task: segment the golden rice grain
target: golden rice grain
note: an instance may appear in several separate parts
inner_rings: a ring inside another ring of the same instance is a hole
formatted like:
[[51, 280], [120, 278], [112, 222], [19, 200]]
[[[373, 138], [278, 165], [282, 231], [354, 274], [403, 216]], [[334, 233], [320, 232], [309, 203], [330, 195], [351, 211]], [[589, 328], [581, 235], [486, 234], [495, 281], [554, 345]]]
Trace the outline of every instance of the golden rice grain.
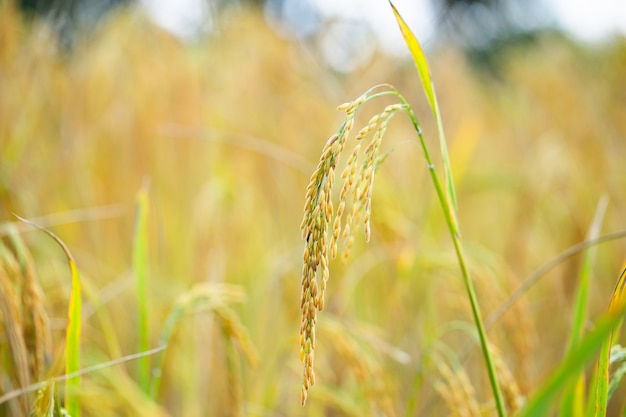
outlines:
[[[345, 248], [342, 259], [347, 258], [354, 241], [352, 224], [365, 220], [364, 225], [366, 241], [370, 239], [371, 200], [375, 171], [379, 162], [379, 148], [389, 120], [395, 112], [404, 108], [401, 104], [387, 106], [383, 112], [373, 117], [356, 135], [357, 142], [341, 175], [344, 182], [340, 193], [338, 206], [335, 213], [332, 198], [336, 167], [350, 132], [354, 126], [354, 116], [359, 107], [368, 100], [370, 90], [353, 101], [339, 105], [338, 110], [346, 112], [346, 119], [336, 133], [331, 136], [324, 146], [319, 162], [306, 188], [304, 213], [301, 225], [302, 238], [306, 241], [303, 256], [303, 261], [301, 297], [300, 356], [304, 363], [302, 392], [301, 399], [303, 406], [306, 401], [308, 390], [315, 382], [313, 367], [315, 328], [317, 321], [317, 312], [323, 310], [326, 283], [329, 278], [329, 252], [332, 259], [337, 256], [339, 239], [343, 240]], [[366, 149], [363, 163], [359, 167], [359, 158], [363, 141], [372, 131], [375, 132], [372, 140]], [[346, 212], [347, 203], [351, 204], [350, 210]], [[318, 275], [322, 278], [318, 286]]]

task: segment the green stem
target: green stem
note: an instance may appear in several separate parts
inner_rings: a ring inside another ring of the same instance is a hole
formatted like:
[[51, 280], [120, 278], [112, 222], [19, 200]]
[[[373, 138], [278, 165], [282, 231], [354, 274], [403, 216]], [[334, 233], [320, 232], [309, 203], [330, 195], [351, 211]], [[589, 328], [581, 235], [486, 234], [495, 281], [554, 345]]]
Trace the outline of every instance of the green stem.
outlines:
[[[148, 239], [147, 235], [148, 225], [149, 199], [148, 190], [149, 184], [146, 179], [137, 196], [135, 227], [132, 258], [132, 265], [135, 281], [137, 294], [138, 316], [137, 321], [138, 343], [138, 351], [142, 352], [146, 351], [150, 348], [149, 341], [149, 328], [148, 324], [149, 312], [147, 297], [147, 251]], [[138, 359], [138, 379], [140, 387], [144, 393], [149, 393], [150, 377], [150, 358], [146, 356]]]
[[460, 240], [459, 226], [454, 219], [454, 214], [441, 186], [417, 119], [408, 102], [398, 93], [398, 97], [405, 106], [408, 114], [418, 135], [421, 146], [435, 187], [454, 246], [464, 282], [470, 302], [473, 316], [476, 325], [484, 359], [485, 359], [489, 378], [493, 393], [497, 410], [500, 417], [506, 417], [506, 412], [503, 397], [497, 378], [495, 367], [489, 347], [488, 341], [472, 279], [466, 263]]

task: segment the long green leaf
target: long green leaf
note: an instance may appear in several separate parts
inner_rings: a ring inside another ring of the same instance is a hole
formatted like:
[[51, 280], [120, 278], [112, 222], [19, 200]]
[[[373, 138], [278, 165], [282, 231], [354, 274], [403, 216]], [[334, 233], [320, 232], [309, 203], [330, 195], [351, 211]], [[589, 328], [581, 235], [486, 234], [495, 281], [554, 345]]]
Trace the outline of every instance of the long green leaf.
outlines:
[[[587, 312], [588, 307], [587, 304], [591, 273], [595, 259], [595, 255], [597, 251], [597, 247], [590, 247], [585, 250], [581, 269], [579, 277], [579, 282], [574, 312], [574, 317], [568, 350], [570, 350], [582, 339], [584, 327], [588, 317]], [[600, 229], [609, 200], [605, 197], [598, 202], [595, 215], [585, 240], [590, 241], [598, 238], [600, 234]]]
[[[596, 371], [592, 382], [595, 386], [595, 390], [591, 394], [590, 407], [594, 408], [590, 410], [589, 415], [596, 417], [600, 416], [605, 417], [607, 410], [609, 387], [610, 353], [613, 342], [613, 335], [618, 332], [623, 319], [615, 325], [615, 329], [603, 340], [599, 357]], [[626, 284], [626, 269], [624, 269], [617, 283], [611, 298], [609, 306], [609, 312], [619, 311], [620, 309], [624, 309], [624, 287]]]
[[[564, 387], [580, 375], [586, 365], [596, 354], [605, 340], [610, 337], [613, 331], [622, 320], [626, 312], [625, 305], [619, 305], [598, 319], [593, 330], [581, 340], [577, 347], [570, 352], [548, 378], [544, 384], [540, 387], [528, 401], [525, 407], [518, 417], [542, 417], [547, 415], [555, 399]], [[624, 283], [624, 273], [618, 282], [619, 289]]]
[[[82, 318], [82, 304], [80, 278], [73, 256], [62, 240], [50, 231], [32, 222], [17, 216], [20, 220], [35, 227], [48, 235], [60, 245], [67, 257], [71, 275], [71, 288], [68, 311], [68, 323], [66, 329], [66, 343], [65, 356], [66, 374], [71, 374], [80, 370], [80, 341]], [[70, 416], [75, 417], [80, 417], [80, 408], [77, 396], [80, 386], [80, 376], [66, 379], [65, 388], [65, 408]]]
[[[588, 318], [588, 298], [590, 283], [590, 279], [597, 250], [596, 246], [585, 249], [582, 265], [580, 272], [575, 302], [571, 333], [566, 353], [571, 352], [583, 337], [584, 326]], [[583, 417], [585, 409], [585, 379], [582, 373], [578, 378], [576, 382], [565, 390], [560, 411], [560, 415], [564, 417]], [[595, 215], [587, 235], [586, 240], [598, 239], [602, 222], [609, 200], [605, 197], [598, 202]]]
[[[138, 351], [142, 352], [148, 350], [150, 346], [149, 336], [147, 290], [147, 266], [148, 262], [147, 258], [149, 197], [148, 192], [150, 184], [146, 181], [138, 193], [136, 203], [136, 210], [132, 265], [135, 279], [137, 296], [138, 319], [137, 323], [138, 329]], [[144, 393], [149, 393], [150, 375], [150, 358], [146, 356], [138, 359], [138, 380], [140, 386]]]
[[444, 170], [444, 178], [446, 185], [446, 191], [447, 201], [451, 213], [453, 217], [453, 224], [455, 228], [455, 233], [458, 233], [457, 210], [456, 196], [451, 168], [442, 120], [439, 109], [434, 85], [432, 81], [429, 68], [423, 51], [417, 39], [403, 19], [391, 1], [389, 0], [390, 3], [404, 39], [407, 45], [417, 69], [430, 107], [437, 124]]

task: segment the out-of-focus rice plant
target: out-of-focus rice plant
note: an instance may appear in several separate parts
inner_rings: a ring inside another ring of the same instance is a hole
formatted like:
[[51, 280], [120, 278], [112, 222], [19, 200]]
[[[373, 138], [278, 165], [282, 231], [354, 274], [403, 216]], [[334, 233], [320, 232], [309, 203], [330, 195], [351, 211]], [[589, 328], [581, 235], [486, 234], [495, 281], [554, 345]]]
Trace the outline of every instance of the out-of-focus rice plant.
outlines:
[[[13, 212], [53, 231], [69, 248], [80, 273], [83, 294], [81, 366], [87, 368], [139, 352], [139, 295], [149, 312], [143, 318], [151, 348], [167, 341], [167, 348], [148, 358], [155, 392], [143, 389], [136, 361], [118, 363], [84, 374], [77, 395], [83, 416], [166, 415], [455, 415], [453, 394], [468, 395], [467, 409], [492, 413], [490, 390], [471, 328], [471, 315], [443, 218], [407, 119], [390, 124], [382, 152], [393, 150], [378, 172], [372, 202], [370, 244], [357, 237], [350, 262], [331, 261], [330, 295], [317, 332], [316, 384], [304, 409], [300, 406], [301, 368], [297, 352], [302, 243], [299, 232], [304, 193], [325, 141], [342, 118], [335, 105], [357, 97], [369, 85], [392, 82], [412, 104], [434, 149], [438, 135], [410, 63], [378, 54], [370, 66], [348, 76], [331, 73], [299, 46], [279, 37], [254, 13], [221, 14], [219, 32], [188, 45], [157, 28], [138, 10], [119, 10], [92, 33], [79, 36], [71, 51], [60, 50], [50, 27], [23, 19], [9, 1], [0, 3], [0, 214], [2, 241], [2, 330], [0, 341], [2, 399], [15, 390], [62, 375], [70, 284], [66, 258], [46, 235], [16, 220]], [[626, 188], [626, 43], [622, 38], [595, 48], [581, 46], [554, 35], [544, 35], [533, 44], [505, 49], [496, 61], [498, 78], [476, 71], [454, 47], [433, 52], [429, 57], [447, 135], [466, 253], [486, 321], [528, 277], [567, 248], [585, 240], [602, 196], [609, 200], [598, 235], [625, 230]], [[557, 367], [566, 351], [583, 259], [579, 252], [541, 276], [488, 330], [505, 396], [521, 402]], [[624, 260], [625, 241], [618, 239], [599, 245], [589, 271], [588, 324], [605, 311]], [[145, 294], [137, 294], [132, 268], [136, 196], [146, 178], [150, 180], [145, 236]], [[51, 390], [63, 399], [63, 383], [52, 389], [34, 392], [0, 403], [0, 415], [23, 415], [35, 402], [42, 411]], [[609, 403], [609, 414], [623, 409], [623, 387], [618, 386]], [[364, 106], [359, 126], [381, 109]], [[39, 294], [35, 316], [23, 294]], [[39, 334], [26, 324], [38, 316]]]

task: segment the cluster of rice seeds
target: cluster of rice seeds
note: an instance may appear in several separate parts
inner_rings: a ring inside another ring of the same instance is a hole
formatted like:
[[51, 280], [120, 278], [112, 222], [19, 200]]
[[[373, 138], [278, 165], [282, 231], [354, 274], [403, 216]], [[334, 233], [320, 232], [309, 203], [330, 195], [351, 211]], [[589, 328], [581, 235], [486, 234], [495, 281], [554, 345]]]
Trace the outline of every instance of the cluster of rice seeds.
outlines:
[[482, 413], [473, 388], [466, 373], [462, 368], [452, 371], [449, 366], [442, 362], [438, 362], [437, 367], [444, 380], [435, 381], [434, 388], [440, 395], [450, 410], [456, 415], [462, 417], [480, 417]]
[[[340, 236], [344, 243], [345, 247], [343, 255], [344, 261], [348, 257], [354, 241], [353, 226], [363, 220], [365, 236], [365, 240], [369, 242], [371, 234], [370, 222], [371, 214], [371, 200], [375, 173], [380, 160], [379, 153], [381, 143], [391, 117], [398, 111], [405, 107], [401, 104], [394, 104], [386, 107], [383, 112], [372, 117], [366, 125], [360, 130], [355, 138], [358, 142], [348, 160], [342, 175], [344, 182], [340, 194], [338, 207], [333, 226], [333, 234], [330, 245], [332, 258], [337, 256], [337, 246]], [[371, 132], [375, 133], [364, 151], [363, 161], [359, 166], [359, 156], [365, 139]], [[349, 197], [351, 201], [351, 206], [342, 228], [342, 221], [348, 199]]]
[[[302, 286], [301, 299], [300, 356], [304, 364], [304, 371], [303, 384], [301, 392], [301, 404], [305, 404], [309, 387], [315, 383], [315, 376], [313, 371], [315, 342], [315, 326], [317, 322], [317, 310], [321, 311], [324, 306], [324, 293], [329, 275], [327, 242], [329, 225], [333, 212], [331, 197], [335, 176], [335, 169], [349, 133], [353, 126], [355, 106], [347, 110], [348, 116], [337, 133], [332, 136], [325, 145], [318, 165], [311, 178], [306, 194], [303, 220], [301, 226], [302, 236], [306, 243], [303, 258]], [[319, 288], [316, 276], [320, 264], [322, 271], [322, 280]]]
[[[335, 214], [332, 199], [332, 191], [335, 180], [335, 170], [347, 139], [354, 125], [354, 116], [356, 111], [367, 99], [367, 93], [352, 102], [341, 105], [337, 108], [346, 112], [346, 118], [337, 133], [332, 136], [325, 145], [317, 167], [310, 179], [306, 194], [303, 220], [301, 226], [302, 236], [306, 242], [303, 257], [301, 304], [300, 355], [304, 365], [301, 401], [303, 406], [306, 401], [308, 390], [315, 382], [314, 370], [315, 328], [317, 321], [317, 311], [323, 310], [326, 285], [329, 275], [329, 258], [336, 258], [339, 238], [341, 237], [346, 247], [344, 258], [348, 254], [353, 243], [352, 226], [364, 217], [366, 241], [370, 236], [370, 219], [371, 197], [375, 171], [379, 161], [379, 151], [381, 142], [389, 121], [395, 112], [404, 108], [401, 104], [387, 106], [383, 112], [373, 117], [364, 128], [356, 135], [357, 143], [342, 174], [344, 182], [339, 199], [339, 205]], [[364, 152], [363, 161], [359, 167], [359, 155], [363, 145], [363, 140], [372, 130], [375, 134]], [[342, 221], [348, 199], [352, 200], [352, 205], [343, 225]], [[329, 241], [330, 224], [334, 214], [334, 219], [331, 237]], [[321, 271], [321, 280], [319, 286], [317, 278], [319, 268]]]

